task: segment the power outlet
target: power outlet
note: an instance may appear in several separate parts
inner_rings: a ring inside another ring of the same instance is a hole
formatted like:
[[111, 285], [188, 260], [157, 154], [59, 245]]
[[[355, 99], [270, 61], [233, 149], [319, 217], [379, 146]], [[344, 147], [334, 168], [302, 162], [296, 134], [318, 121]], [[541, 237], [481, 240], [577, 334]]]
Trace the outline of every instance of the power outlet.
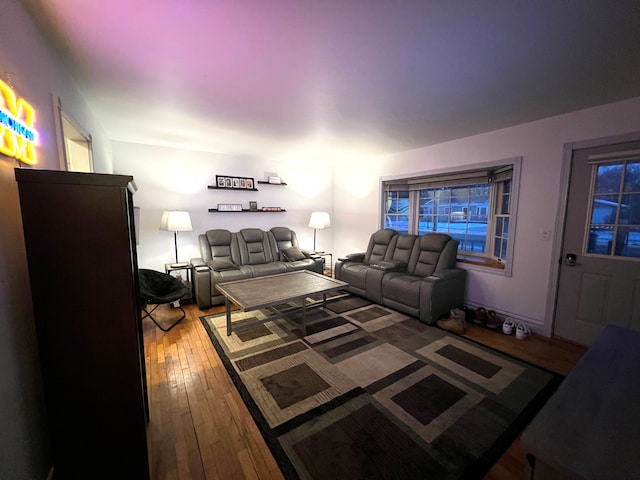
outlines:
[[551, 231], [549, 230], [542, 230], [541, 233], [541, 240], [545, 241], [549, 241], [551, 238]]

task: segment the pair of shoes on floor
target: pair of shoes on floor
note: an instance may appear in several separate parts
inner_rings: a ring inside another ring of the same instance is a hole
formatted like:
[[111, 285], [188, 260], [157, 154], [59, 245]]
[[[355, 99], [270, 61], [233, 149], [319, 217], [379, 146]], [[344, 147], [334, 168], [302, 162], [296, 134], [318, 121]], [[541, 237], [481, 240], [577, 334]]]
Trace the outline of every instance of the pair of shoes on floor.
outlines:
[[437, 321], [437, 325], [442, 329], [448, 332], [459, 334], [463, 334], [466, 330], [465, 311], [457, 308], [453, 308], [450, 312], [449, 318], [442, 318]]
[[502, 324], [502, 330], [505, 335], [511, 335], [515, 332], [517, 339], [522, 340], [526, 339], [531, 333], [528, 327], [521, 321], [517, 326], [511, 317], [507, 317]]
[[479, 325], [490, 329], [495, 330], [501, 328], [502, 322], [499, 317], [494, 310], [487, 311], [484, 307], [480, 307], [476, 310], [473, 322]]

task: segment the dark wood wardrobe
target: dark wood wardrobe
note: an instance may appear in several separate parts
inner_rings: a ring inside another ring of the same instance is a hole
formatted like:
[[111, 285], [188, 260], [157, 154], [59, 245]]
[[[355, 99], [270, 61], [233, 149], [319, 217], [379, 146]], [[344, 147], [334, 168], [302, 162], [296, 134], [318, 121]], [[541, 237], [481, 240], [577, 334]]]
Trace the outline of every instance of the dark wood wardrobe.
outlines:
[[55, 479], [98, 478], [149, 479], [146, 433], [148, 410], [144, 350], [138, 301], [137, 262], [133, 205], [134, 182], [131, 176], [24, 169], [16, 169], [31, 289], [53, 457]]

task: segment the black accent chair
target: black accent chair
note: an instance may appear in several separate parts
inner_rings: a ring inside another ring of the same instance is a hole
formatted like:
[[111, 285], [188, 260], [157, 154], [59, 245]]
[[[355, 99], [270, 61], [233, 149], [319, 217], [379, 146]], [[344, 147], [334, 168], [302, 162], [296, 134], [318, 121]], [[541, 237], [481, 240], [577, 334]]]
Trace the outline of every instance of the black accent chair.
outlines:
[[[181, 299], [188, 293], [189, 289], [184, 283], [171, 275], [153, 270], [145, 269], [139, 269], [138, 273], [140, 293], [140, 309], [146, 313], [141, 318], [143, 319], [148, 316], [162, 331], [166, 332], [170, 330], [180, 322], [187, 315], [182, 307], [177, 304], [177, 307], [183, 314], [169, 326], [165, 328], [151, 315], [160, 305], [173, 303]], [[151, 310], [147, 310], [147, 305], [155, 305]]]

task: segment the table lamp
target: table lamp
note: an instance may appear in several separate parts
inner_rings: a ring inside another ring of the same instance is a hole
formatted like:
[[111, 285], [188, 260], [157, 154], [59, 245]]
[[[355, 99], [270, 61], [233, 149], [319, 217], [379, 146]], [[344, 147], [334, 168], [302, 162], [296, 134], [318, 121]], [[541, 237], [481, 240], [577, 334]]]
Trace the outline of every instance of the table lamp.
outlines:
[[316, 235], [318, 229], [324, 229], [330, 227], [330, 218], [329, 213], [325, 212], [313, 212], [311, 215], [308, 226], [314, 229], [314, 236], [313, 251], [316, 252]]
[[174, 232], [175, 256], [176, 261], [170, 266], [175, 267], [184, 266], [188, 265], [188, 262], [182, 263], [178, 262], [177, 236], [177, 232], [184, 231], [192, 231], [192, 226], [189, 213], [185, 211], [164, 211], [162, 216], [160, 228], [162, 230]]

